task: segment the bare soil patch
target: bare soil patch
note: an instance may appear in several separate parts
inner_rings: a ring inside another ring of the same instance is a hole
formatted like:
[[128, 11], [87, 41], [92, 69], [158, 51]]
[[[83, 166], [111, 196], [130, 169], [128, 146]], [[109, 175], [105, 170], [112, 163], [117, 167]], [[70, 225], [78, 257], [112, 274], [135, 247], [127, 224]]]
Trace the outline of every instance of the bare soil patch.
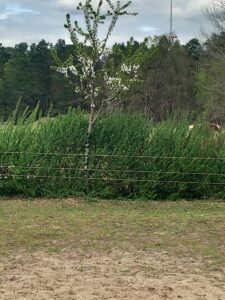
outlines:
[[205, 299], [210, 299], [221, 300], [225, 299], [225, 278], [224, 273], [218, 272], [205, 273], [202, 271], [203, 263], [192, 259], [181, 259], [170, 257], [165, 253], [156, 252], [148, 253], [143, 251], [129, 252], [123, 252], [117, 251], [106, 254], [95, 253], [85, 254], [80, 251], [75, 251], [71, 252], [63, 252], [56, 254], [51, 254], [42, 252], [30, 253], [22, 252], [2, 258], [0, 264], [0, 299], [5, 300], [13, 299], [20, 300], [39, 300], [62, 299], [91, 300], [114, 299], [118, 300], [127, 299], [144, 299], [169, 299], [173, 300], [178, 299], [198, 300]]

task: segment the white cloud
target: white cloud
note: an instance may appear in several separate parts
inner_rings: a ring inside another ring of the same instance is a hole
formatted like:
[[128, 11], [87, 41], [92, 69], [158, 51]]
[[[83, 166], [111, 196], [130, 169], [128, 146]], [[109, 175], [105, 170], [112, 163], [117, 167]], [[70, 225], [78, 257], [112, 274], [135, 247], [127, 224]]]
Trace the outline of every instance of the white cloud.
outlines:
[[38, 12], [28, 8], [24, 8], [20, 6], [20, 5], [16, 3], [17, 4], [7, 4], [3, 12], [3, 13], [0, 14], [0, 20], [4, 20], [9, 18], [9, 17], [18, 15], [26, 13], [37, 14], [38, 14]]
[[6, 13], [2, 13], [1, 15], [0, 13], [0, 20], [4, 20], [8, 18], [8, 15]]
[[149, 26], [143, 25], [139, 27], [140, 30], [147, 34], [157, 34], [157, 28]]
[[67, 8], [69, 8], [70, 9], [75, 7], [75, 3], [74, 0], [57, 0], [57, 4], [62, 7]]

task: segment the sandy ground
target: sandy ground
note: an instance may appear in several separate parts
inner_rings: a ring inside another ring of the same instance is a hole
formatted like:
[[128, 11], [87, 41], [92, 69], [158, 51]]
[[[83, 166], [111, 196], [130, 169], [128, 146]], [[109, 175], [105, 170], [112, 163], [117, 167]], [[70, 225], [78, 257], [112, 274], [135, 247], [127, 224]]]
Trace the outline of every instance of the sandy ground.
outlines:
[[0, 300], [13, 299], [18, 300], [27, 299], [31, 300], [58, 299], [70, 300], [71, 299], [81, 300], [122, 299], [155, 299], [169, 299], [173, 300], [180, 299], [186, 299], [195, 300], [208, 299], [225, 300], [225, 276], [222, 271], [207, 272], [203, 272], [203, 263], [190, 259], [176, 259], [169, 257], [166, 253], [126, 252], [113, 252], [109, 254], [103, 254], [97, 253], [86, 255], [81, 252], [67, 251], [56, 254], [37, 253], [31, 254], [24, 252], [19, 253], [0, 258]]

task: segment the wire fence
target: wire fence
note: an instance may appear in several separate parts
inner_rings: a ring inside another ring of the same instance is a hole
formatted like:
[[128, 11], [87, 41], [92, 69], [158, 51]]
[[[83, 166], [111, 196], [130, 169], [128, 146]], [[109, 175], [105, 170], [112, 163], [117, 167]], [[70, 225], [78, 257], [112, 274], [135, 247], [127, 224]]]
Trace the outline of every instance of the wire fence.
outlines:
[[13, 178], [15, 179], [19, 178], [32, 179], [48, 179], [52, 178], [54, 179], [83, 180], [91, 180], [95, 181], [95, 180], [99, 181], [99, 180], [107, 182], [119, 181], [132, 182], [143, 182], [162, 183], [187, 184], [195, 184], [214, 185], [220, 185], [225, 186], [225, 182], [215, 182], [195, 181], [188, 181], [168, 180], [164, 180], [144, 179], [140, 179], [120, 178], [113, 178], [93, 177], [88, 177], [87, 179], [83, 177], [66, 176], [48, 175], [25, 175], [17, 174], [19, 175], [5, 174], [0, 174], [0, 180], [3, 179]]
[[[172, 171], [162, 170], [154, 170], [150, 169], [144, 170], [132, 168], [131, 169], [123, 168], [113, 168], [110, 163], [106, 166], [102, 165], [101, 158], [107, 158], [124, 159], [129, 158], [136, 162], [144, 159], [147, 160], [152, 160], [156, 159], [161, 160], [165, 160], [216, 161], [225, 161], [225, 157], [197, 157], [181, 156], [137, 155], [115, 154], [91, 154], [89, 157], [97, 159], [97, 164], [84, 170], [83, 166], [84, 154], [78, 153], [37, 152], [5, 151], [7, 152], [0, 152], [0, 180], [15, 179], [31, 180], [36, 179], [78, 180], [84, 180], [108, 182], [118, 182], [122, 181], [127, 182], [149, 182], [163, 184], [188, 184], [221, 185], [225, 185], [225, 163], [224, 166], [224, 172], [219, 172], [201, 171], [203, 172], [176, 170]], [[56, 156], [60, 158], [67, 157], [74, 158], [78, 157], [80, 166], [78, 168], [77, 164], [72, 164], [64, 161], [58, 166], [44, 165], [22, 164], [4, 163], [3, 158], [13, 155], [17, 155], [21, 156], [26, 155], [35, 157], [44, 156]], [[171, 180], [163, 177], [174, 175], [175, 178]], [[189, 179], [182, 180], [186, 175]], [[160, 178], [153, 178], [157, 175]], [[51, 174], [54, 172], [59, 172], [56, 174]], [[68, 170], [69, 175], [65, 174]], [[148, 178], [141, 178], [144, 176]]]
[[[132, 158], [136, 158], [161, 159], [170, 159], [199, 160], [225, 160], [225, 157], [199, 157], [179, 156], [169, 156], [149, 155], [136, 155], [116, 154], [90, 154], [90, 157], [103, 157]], [[66, 153], [46, 152], [10, 152], [6, 151], [8, 152], [0, 152], [0, 155], [4, 155], [4, 154], [8, 155], [10, 154], [15, 155], [13, 154], [23, 155], [40, 156], [42, 155], [57, 156], [66, 157], [64, 156], [73, 157], [84, 157], [85, 155], [81, 153], [75, 153], [77, 154], [70, 153]]]
[[[145, 174], [165, 174], [172, 175], [170, 174], [187, 175], [197, 175], [216, 176], [225, 176], [225, 173], [217, 173], [197, 172], [191, 172], [171, 171], [156, 171], [136, 170], [118, 169], [88, 168], [85, 171], [103, 172], [116, 173], [121, 172], [119, 173], [124, 173]], [[0, 169], [13, 169], [28, 170], [32, 169], [33, 170], [46, 170], [44, 169], [51, 170], [57, 170], [62, 172], [67, 170], [71, 170], [81, 172], [85, 170], [84, 169], [84, 168], [61, 167], [38, 166], [27, 165], [0, 165]]]

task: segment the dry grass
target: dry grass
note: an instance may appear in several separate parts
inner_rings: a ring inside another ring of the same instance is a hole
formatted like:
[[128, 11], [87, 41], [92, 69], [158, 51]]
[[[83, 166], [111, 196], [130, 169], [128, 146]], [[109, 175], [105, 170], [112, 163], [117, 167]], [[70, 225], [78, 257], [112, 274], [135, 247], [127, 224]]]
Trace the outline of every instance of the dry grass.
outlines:
[[210, 262], [209, 267], [219, 267], [225, 264], [225, 241], [224, 237], [225, 227], [225, 202], [198, 201], [190, 202], [151, 202], [145, 203], [131, 202], [99, 201], [93, 202], [74, 199], [60, 200], [43, 199], [29, 200], [2, 200], [0, 202], [0, 250], [2, 255], [20, 248], [30, 251], [43, 250], [51, 252], [59, 252], [65, 249], [80, 249], [84, 252], [98, 251], [109, 252], [116, 250], [124, 250], [151, 251], [157, 249], [165, 251], [175, 256], [200, 257]]
[[153, 202], [145, 203], [131, 202], [99, 201], [93, 202], [75, 199], [59, 200], [47, 199], [26, 200], [8, 199], [1, 199], [0, 204], [0, 298], [5, 300], [10, 299], [79, 299], [85, 299], [89, 300], [98, 299], [153, 299], [185, 299], [189, 300], [198, 299], [213, 299], [221, 300], [225, 298], [225, 242], [224, 238], [225, 220], [225, 203], [221, 202], [196, 201], [192, 202]]

